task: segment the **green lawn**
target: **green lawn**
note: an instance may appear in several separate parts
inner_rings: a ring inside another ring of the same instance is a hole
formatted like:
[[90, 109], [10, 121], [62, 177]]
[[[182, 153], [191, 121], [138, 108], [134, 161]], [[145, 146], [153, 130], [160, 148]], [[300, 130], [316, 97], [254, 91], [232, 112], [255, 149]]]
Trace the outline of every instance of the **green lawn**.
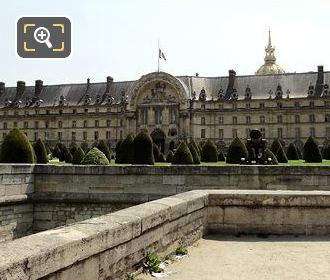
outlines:
[[[307, 166], [330, 166], [330, 160], [323, 160], [323, 162], [321, 163], [306, 163], [302, 160], [292, 160], [288, 162], [290, 163], [281, 163], [278, 165], [282, 165], [286, 166], [290, 165]], [[228, 165], [224, 162], [221, 162], [211, 163], [201, 162], [200, 166], [221, 166]], [[49, 161], [49, 164], [60, 165], [71, 165], [71, 164], [63, 162], [61, 162], [56, 158], [53, 159]], [[155, 166], [170, 166], [171, 164], [164, 162], [159, 162], [155, 163]], [[130, 166], [130, 164], [115, 164], [114, 160], [111, 160], [111, 165], [120, 166]]]

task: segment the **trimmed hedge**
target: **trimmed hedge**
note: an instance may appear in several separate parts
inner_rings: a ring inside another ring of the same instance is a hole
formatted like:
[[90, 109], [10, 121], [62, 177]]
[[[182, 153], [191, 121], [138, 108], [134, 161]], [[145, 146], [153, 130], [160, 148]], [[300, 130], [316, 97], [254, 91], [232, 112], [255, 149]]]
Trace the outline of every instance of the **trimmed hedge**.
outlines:
[[124, 140], [119, 140], [116, 144], [115, 151], [116, 155], [115, 156], [115, 163], [121, 163], [121, 148], [120, 148], [123, 141]]
[[145, 164], [154, 165], [155, 160], [153, 154], [153, 143], [151, 138], [147, 132], [141, 131], [134, 139], [134, 164]]
[[288, 160], [299, 160], [299, 155], [296, 147], [294, 143], [290, 143], [289, 145], [286, 153]]
[[221, 150], [218, 155], [218, 161], [221, 162], [225, 162], [226, 160], [223, 152]]
[[17, 128], [12, 129], [6, 137], [5, 137], [1, 146], [1, 162], [6, 163], [35, 163], [36, 161], [34, 150], [26, 135]]
[[200, 158], [199, 154], [196, 149], [193, 143], [191, 141], [188, 145], [188, 147], [192, 155], [194, 164], [200, 164]]
[[74, 153], [73, 156], [72, 164], [81, 164], [81, 163], [85, 156], [85, 154], [82, 148], [81, 147], [77, 147], [77, 148]]
[[181, 142], [179, 146], [176, 150], [174, 154], [172, 164], [192, 164], [194, 163], [192, 155], [186, 143], [185, 142]]
[[272, 165], [278, 165], [278, 162], [276, 157], [269, 148], [265, 149], [264, 155], [266, 158], [268, 162], [268, 158], [271, 158], [272, 162]]
[[201, 161], [204, 162], [217, 162], [218, 160], [217, 150], [215, 145], [214, 144], [211, 140], [207, 140], [207, 141], [203, 146], [201, 154]]
[[37, 163], [45, 164], [48, 163], [48, 158], [46, 148], [44, 144], [41, 139], [38, 139], [34, 145], [33, 146], [35, 153], [37, 161]]
[[94, 147], [86, 154], [81, 163], [81, 164], [86, 165], [109, 165], [109, 161], [104, 153], [98, 149], [99, 148]]
[[100, 151], [104, 153], [110, 163], [111, 159], [111, 153], [108, 146], [104, 140], [100, 140], [97, 144], [96, 146]]
[[132, 134], [128, 134], [126, 138], [121, 142], [120, 147], [120, 163], [132, 164], [134, 161], [134, 137]]
[[173, 160], [174, 155], [172, 151], [170, 149], [166, 157], [166, 162], [171, 163]]
[[248, 158], [248, 152], [246, 147], [244, 143], [237, 137], [236, 137], [229, 146], [227, 155], [226, 159], [226, 163], [238, 164], [241, 163], [241, 158], [249, 159]]
[[276, 155], [277, 161], [280, 163], [288, 163], [288, 159], [286, 155], [282, 146], [283, 145], [280, 145], [275, 155]]
[[303, 158], [305, 161], [306, 162], [322, 162], [322, 156], [317, 143], [314, 139], [310, 136], [307, 140], [304, 145], [303, 154]]

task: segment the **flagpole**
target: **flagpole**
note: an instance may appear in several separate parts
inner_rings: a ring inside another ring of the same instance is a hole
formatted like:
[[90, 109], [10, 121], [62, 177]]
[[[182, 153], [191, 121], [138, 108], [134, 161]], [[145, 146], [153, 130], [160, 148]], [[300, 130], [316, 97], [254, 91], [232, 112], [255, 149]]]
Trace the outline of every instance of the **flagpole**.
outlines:
[[159, 40], [158, 38], [158, 73], [159, 71], [160, 57], [159, 52], [160, 54]]

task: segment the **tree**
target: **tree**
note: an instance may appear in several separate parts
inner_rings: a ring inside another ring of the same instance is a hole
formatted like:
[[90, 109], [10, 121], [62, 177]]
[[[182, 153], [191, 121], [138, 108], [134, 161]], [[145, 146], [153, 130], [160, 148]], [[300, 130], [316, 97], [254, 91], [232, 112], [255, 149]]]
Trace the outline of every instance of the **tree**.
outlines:
[[205, 144], [203, 145], [201, 155], [201, 161], [204, 162], [217, 162], [218, 160], [217, 150], [215, 145], [214, 144], [211, 140], [207, 140]]
[[274, 165], [278, 165], [278, 162], [276, 157], [272, 152], [271, 150], [267, 148], [268, 149], [265, 149], [264, 155], [267, 160], [267, 163], [269, 158], [271, 159], [271, 164]]
[[86, 165], [109, 165], [109, 161], [104, 153], [98, 149], [99, 148], [94, 147], [86, 154], [81, 163], [81, 164]]
[[133, 134], [128, 134], [126, 138], [121, 142], [120, 147], [121, 163], [132, 164], [134, 161], [134, 138]]
[[286, 155], [282, 146], [283, 145], [280, 145], [275, 155], [276, 155], [277, 161], [280, 163], [288, 163], [288, 159]]
[[96, 146], [100, 151], [104, 153], [109, 161], [110, 163], [111, 159], [111, 154], [107, 144], [106, 144], [104, 140], [100, 140], [97, 144]]
[[172, 151], [170, 149], [166, 157], [166, 162], [171, 163], [173, 160], [174, 155]]
[[158, 162], [159, 160], [160, 152], [158, 147], [154, 142], [153, 144], [153, 153], [155, 162]]
[[241, 163], [241, 159], [243, 158], [247, 159], [248, 157], [248, 152], [246, 147], [244, 143], [237, 137], [236, 137], [229, 146], [227, 155], [226, 159], [226, 163], [230, 163], [235, 164]]
[[304, 145], [303, 152], [303, 158], [305, 161], [306, 162], [322, 162], [322, 156], [317, 143], [313, 138], [313, 137], [310, 136], [307, 140]]
[[151, 138], [147, 132], [141, 131], [134, 139], [134, 164], [145, 164], [154, 165], [155, 159], [154, 161], [153, 150], [153, 143]]
[[41, 163], [45, 164], [48, 163], [48, 158], [46, 148], [44, 144], [41, 139], [38, 139], [34, 145], [33, 146], [34, 150], [36, 155], [37, 163]]
[[75, 151], [73, 155], [72, 165], [73, 164], [81, 164], [81, 163], [83, 160], [85, 156], [85, 154], [82, 148], [78, 146], [78, 147]]
[[115, 154], [116, 152], [115, 163], [121, 163], [121, 151], [120, 147], [122, 143], [123, 140], [120, 140], [116, 143]]
[[188, 145], [188, 147], [190, 151], [193, 158], [193, 163], [196, 164], [200, 164], [200, 158], [199, 151], [198, 153], [195, 146], [191, 141]]
[[226, 160], [223, 152], [221, 150], [218, 155], [218, 161], [221, 162], [225, 162]]
[[179, 146], [176, 150], [174, 154], [172, 164], [192, 164], [194, 163], [192, 155], [188, 147], [185, 142], [181, 142]]
[[10, 131], [8, 135], [5, 137], [1, 146], [1, 162], [6, 163], [35, 163], [35, 154], [31, 144], [25, 134], [21, 132], [18, 128], [14, 128], [14, 129]]
[[290, 143], [289, 145], [286, 153], [288, 160], [299, 160], [299, 155], [296, 147], [294, 143]]

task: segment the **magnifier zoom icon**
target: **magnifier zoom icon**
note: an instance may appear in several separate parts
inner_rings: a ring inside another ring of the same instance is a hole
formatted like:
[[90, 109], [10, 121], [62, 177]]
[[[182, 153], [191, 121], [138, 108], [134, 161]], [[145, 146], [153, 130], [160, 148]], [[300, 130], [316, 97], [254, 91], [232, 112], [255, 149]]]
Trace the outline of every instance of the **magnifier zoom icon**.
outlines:
[[49, 30], [45, 27], [38, 27], [34, 32], [34, 39], [39, 43], [44, 43], [46, 44], [48, 48], [52, 48], [52, 45], [49, 39], [50, 38], [50, 34]]

